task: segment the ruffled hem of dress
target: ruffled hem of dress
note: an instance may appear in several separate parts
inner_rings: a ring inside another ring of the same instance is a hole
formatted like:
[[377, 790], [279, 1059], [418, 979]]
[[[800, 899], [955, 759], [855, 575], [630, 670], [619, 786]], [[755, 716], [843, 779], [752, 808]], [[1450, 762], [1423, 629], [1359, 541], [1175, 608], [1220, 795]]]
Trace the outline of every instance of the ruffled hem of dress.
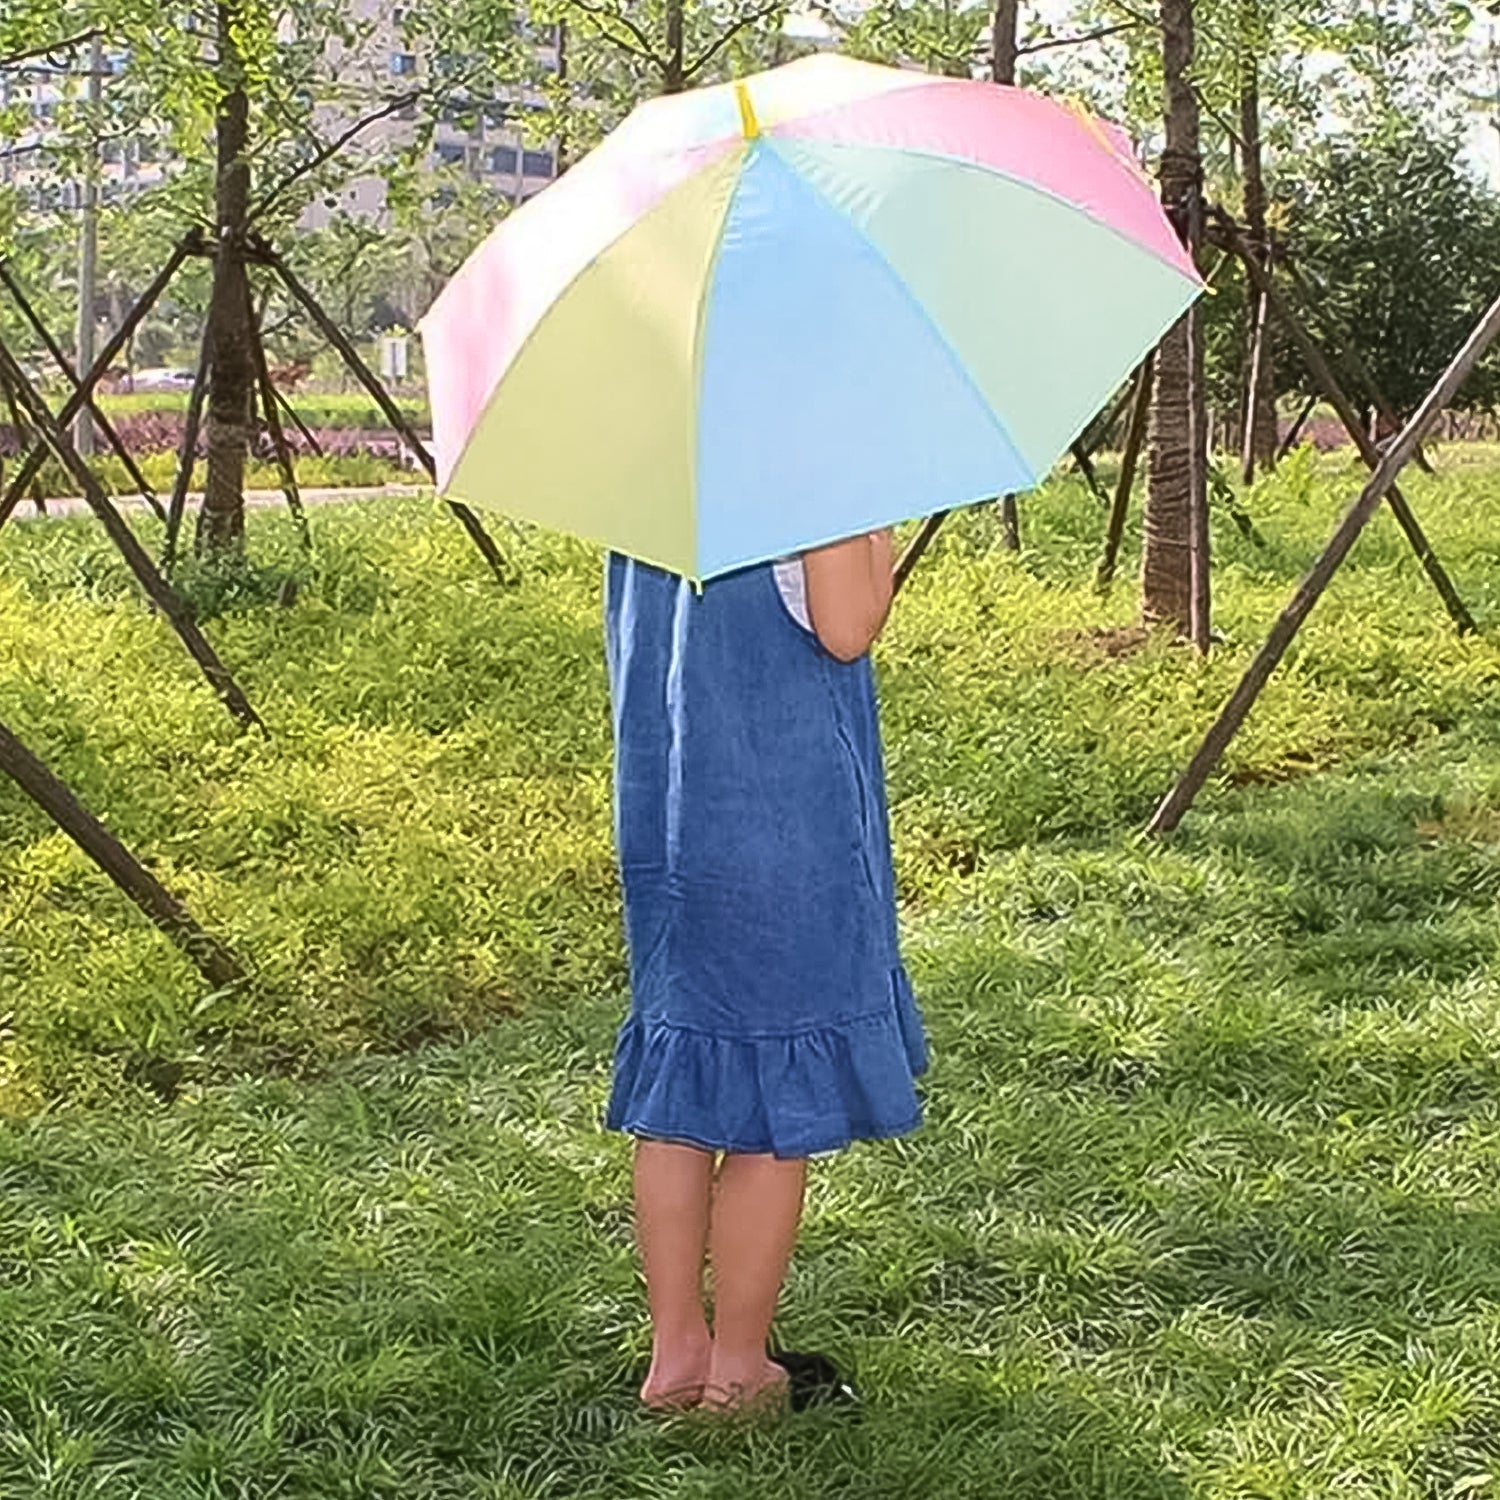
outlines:
[[912, 1080], [926, 1068], [926, 1047], [921, 1018], [904, 972], [896, 970], [889, 1006], [821, 1027], [781, 1035], [721, 1036], [648, 1015], [632, 1014], [619, 1033], [607, 1127], [635, 1135], [684, 1143], [707, 1149], [800, 1158], [840, 1150], [857, 1140], [887, 1139], [912, 1132], [921, 1125], [922, 1107]]

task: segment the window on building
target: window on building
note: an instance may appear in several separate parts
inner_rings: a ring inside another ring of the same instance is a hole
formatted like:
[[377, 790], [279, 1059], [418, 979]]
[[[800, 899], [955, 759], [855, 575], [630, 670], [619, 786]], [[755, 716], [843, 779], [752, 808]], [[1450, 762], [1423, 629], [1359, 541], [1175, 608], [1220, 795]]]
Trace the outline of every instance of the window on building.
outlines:
[[553, 154], [549, 151], [526, 151], [523, 157], [523, 171], [525, 176], [551, 178], [555, 172], [555, 164]]
[[395, 76], [410, 76], [415, 74], [417, 62], [415, 54], [408, 52], [393, 52], [390, 57], [390, 73]]
[[435, 149], [438, 160], [445, 165], [452, 165], [461, 164], [465, 159], [465, 147], [461, 144], [450, 142], [439, 142]]

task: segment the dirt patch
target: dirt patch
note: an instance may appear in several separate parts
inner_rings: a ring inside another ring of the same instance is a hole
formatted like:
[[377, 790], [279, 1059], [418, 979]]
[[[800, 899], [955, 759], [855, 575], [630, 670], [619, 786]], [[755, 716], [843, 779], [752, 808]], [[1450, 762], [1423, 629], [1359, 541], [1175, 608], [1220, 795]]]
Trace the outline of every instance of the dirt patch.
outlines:
[[1500, 845], [1500, 808], [1482, 804], [1473, 806], [1461, 806], [1448, 811], [1439, 819], [1418, 821], [1415, 826], [1420, 841], [1425, 844], [1434, 845], [1444, 842], [1458, 841], [1485, 846]]
[[1056, 633], [1053, 640], [1060, 654], [1085, 667], [1101, 666], [1128, 659], [1144, 648], [1152, 638], [1153, 632], [1145, 626], [1132, 625], [1107, 627], [1091, 630], [1067, 630]]
[[1325, 768], [1328, 761], [1310, 752], [1294, 752], [1283, 756], [1272, 764], [1236, 767], [1228, 772], [1228, 783], [1235, 787], [1284, 784], [1317, 772]]

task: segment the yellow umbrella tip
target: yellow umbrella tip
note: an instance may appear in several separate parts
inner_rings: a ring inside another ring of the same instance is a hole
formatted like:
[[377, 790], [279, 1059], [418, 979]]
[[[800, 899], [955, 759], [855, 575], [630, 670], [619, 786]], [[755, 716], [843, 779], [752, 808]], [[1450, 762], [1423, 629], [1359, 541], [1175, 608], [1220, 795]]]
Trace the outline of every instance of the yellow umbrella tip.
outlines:
[[742, 124], [743, 135], [746, 140], [755, 140], [761, 135], [760, 126], [747, 84], [742, 81], [735, 84], [735, 92]]

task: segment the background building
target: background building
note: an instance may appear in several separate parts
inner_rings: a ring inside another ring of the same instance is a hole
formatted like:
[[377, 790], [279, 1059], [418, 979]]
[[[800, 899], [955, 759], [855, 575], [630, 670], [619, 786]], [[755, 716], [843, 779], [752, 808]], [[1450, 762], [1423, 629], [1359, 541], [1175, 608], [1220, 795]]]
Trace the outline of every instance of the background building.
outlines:
[[[19, 190], [36, 209], [76, 210], [84, 204], [84, 185], [78, 169], [60, 157], [62, 117], [85, 99], [90, 73], [89, 48], [53, 60], [38, 59], [0, 73], [0, 110], [18, 110], [24, 125], [10, 140], [0, 141], [0, 184]], [[451, 102], [436, 125], [423, 166], [435, 171], [456, 169], [512, 203], [520, 203], [545, 187], [557, 174], [556, 148], [524, 127], [546, 112], [546, 101], [533, 90], [509, 89], [500, 98]], [[406, 36], [404, 8], [393, 0], [349, 0], [364, 33], [356, 51], [330, 47], [330, 75], [339, 83], [334, 100], [319, 110], [319, 129], [325, 138], [335, 138], [381, 102], [421, 86], [429, 62], [417, 41]], [[315, 201], [303, 218], [304, 228], [317, 229], [341, 214], [379, 222], [386, 213], [386, 182], [378, 163], [416, 141], [419, 109], [413, 104], [364, 128], [351, 148], [349, 157], [373, 168], [351, 178], [331, 199]], [[133, 131], [128, 138], [100, 142], [98, 169], [101, 201], [108, 204], [160, 183], [178, 166], [163, 138]], [[548, 27], [534, 36], [538, 78], [559, 69], [557, 29]], [[128, 60], [124, 51], [105, 50], [99, 83], [105, 94]]]
[[[424, 166], [433, 171], [457, 171], [515, 205], [526, 200], [554, 180], [558, 169], [556, 144], [538, 140], [536, 130], [526, 128], [547, 112], [547, 101], [532, 88], [501, 89], [494, 98], [455, 97], [448, 102], [434, 130]], [[368, 30], [357, 51], [333, 59], [341, 77], [354, 80], [347, 103], [327, 106], [320, 126], [325, 136], [335, 137], [369, 112], [373, 101], [395, 98], [422, 85], [431, 59], [425, 55], [419, 38], [408, 35], [404, 7], [395, 0], [353, 0], [357, 18]], [[317, 229], [340, 213], [379, 222], [386, 212], [386, 180], [377, 170], [354, 175], [329, 202], [321, 200], [308, 207], [303, 226]], [[418, 107], [414, 104], [365, 126], [358, 136], [358, 154], [377, 161], [411, 145], [418, 131]], [[556, 27], [535, 28], [531, 39], [537, 79], [557, 72], [561, 61]]]

